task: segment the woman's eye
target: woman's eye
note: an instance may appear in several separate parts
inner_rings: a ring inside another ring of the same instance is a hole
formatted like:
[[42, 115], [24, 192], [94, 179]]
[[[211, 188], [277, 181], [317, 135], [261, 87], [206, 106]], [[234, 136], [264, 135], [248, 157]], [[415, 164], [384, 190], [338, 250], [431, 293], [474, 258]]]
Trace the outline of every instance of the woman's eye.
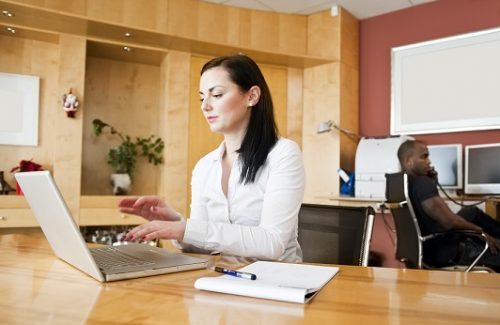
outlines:
[[213, 96], [214, 98], [218, 98], [222, 97], [222, 94], [214, 94]]

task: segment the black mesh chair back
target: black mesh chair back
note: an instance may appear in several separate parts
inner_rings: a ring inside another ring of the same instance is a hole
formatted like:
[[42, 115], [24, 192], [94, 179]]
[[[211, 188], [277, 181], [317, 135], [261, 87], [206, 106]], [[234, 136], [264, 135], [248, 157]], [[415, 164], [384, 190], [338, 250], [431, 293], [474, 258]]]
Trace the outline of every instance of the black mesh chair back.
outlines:
[[412, 212], [411, 202], [408, 201], [407, 188], [407, 175], [401, 171], [397, 173], [386, 174], [386, 203], [390, 208], [394, 221], [397, 236], [396, 247], [396, 258], [403, 263], [409, 268], [422, 268], [422, 247], [420, 229], [417, 221]]
[[350, 265], [368, 266], [368, 261], [370, 244], [373, 226], [374, 210], [370, 207], [345, 207], [325, 205], [309, 204], [302, 204], [299, 214], [298, 239], [302, 249], [304, 262]]

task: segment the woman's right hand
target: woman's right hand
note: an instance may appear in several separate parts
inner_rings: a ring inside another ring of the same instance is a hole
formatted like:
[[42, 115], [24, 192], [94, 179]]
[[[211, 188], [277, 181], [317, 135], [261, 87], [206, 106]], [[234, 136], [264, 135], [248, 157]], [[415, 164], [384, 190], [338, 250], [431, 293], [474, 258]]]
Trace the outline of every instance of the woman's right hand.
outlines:
[[143, 196], [141, 197], [131, 197], [125, 198], [119, 201], [118, 205], [119, 211], [123, 213], [137, 215], [142, 217], [150, 221], [155, 220], [174, 221], [178, 221], [182, 219], [181, 215], [176, 211], [163, 202], [159, 197], [155, 196]]

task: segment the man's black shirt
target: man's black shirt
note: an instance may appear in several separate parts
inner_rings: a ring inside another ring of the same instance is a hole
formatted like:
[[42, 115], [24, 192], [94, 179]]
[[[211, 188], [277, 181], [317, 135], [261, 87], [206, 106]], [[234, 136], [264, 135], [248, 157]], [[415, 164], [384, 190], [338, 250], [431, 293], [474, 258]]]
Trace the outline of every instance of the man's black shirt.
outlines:
[[[424, 236], [434, 233], [443, 232], [447, 230], [426, 213], [423, 208], [422, 203], [426, 200], [438, 196], [437, 183], [435, 179], [427, 176], [420, 176], [408, 175], [409, 187], [409, 196], [419, 224], [421, 233]], [[452, 238], [445, 237], [441, 239], [433, 239], [425, 242], [423, 246], [424, 252], [424, 261], [427, 265], [440, 267], [452, 264], [452, 260], [458, 254], [458, 242]]]

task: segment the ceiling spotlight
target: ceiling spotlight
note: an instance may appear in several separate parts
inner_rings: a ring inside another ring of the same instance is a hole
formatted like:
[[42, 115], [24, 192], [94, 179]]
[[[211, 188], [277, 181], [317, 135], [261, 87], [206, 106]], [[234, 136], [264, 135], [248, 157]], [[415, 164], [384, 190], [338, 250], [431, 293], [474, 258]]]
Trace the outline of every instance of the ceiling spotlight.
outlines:
[[129, 38], [133, 35], [129, 32], [126, 32], [124, 35], [125, 37]]
[[123, 49], [125, 52], [130, 52], [131, 50], [131, 48], [127, 46], [124, 46]]
[[6, 10], [3, 10], [2, 13], [3, 15], [9, 17], [13, 17], [14, 15], [15, 14], [11, 12]]
[[6, 30], [11, 33], [14, 34], [16, 33], [16, 30], [15, 29], [11, 27], [7, 27]]

